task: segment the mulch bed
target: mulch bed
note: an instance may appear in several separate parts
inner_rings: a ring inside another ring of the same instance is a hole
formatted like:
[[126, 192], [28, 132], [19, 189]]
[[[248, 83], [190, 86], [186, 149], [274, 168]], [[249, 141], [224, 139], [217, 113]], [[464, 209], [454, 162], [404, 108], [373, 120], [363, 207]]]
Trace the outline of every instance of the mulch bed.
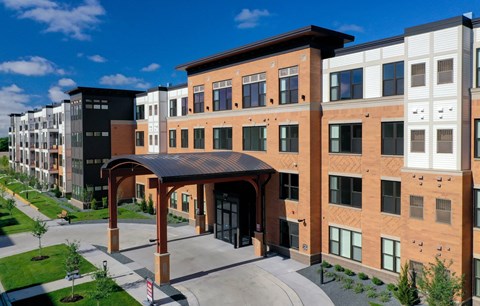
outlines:
[[64, 303], [73, 303], [83, 299], [84, 297], [80, 295], [76, 294], [72, 295], [74, 296], [70, 296], [62, 298], [60, 301]]
[[49, 256], [48, 256], [42, 255], [44, 256], [36, 256], [32, 258], [31, 257], [31, 261], [39, 261], [44, 260], [49, 258]]

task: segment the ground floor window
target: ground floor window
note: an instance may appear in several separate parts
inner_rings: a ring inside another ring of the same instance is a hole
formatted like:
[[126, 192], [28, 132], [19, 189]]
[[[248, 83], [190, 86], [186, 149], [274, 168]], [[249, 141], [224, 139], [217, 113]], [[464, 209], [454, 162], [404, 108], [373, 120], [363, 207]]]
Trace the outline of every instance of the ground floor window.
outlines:
[[474, 292], [475, 296], [479, 296], [480, 298], [480, 260], [478, 259], [474, 259]]
[[173, 209], [177, 209], [177, 192], [172, 192], [171, 196], [170, 197], [170, 207]]
[[189, 212], [189, 198], [190, 196], [188, 194], [182, 193], [182, 211], [185, 212]]
[[400, 252], [400, 243], [401, 242], [389, 239], [383, 238], [381, 239], [382, 247], [382, 269], [383, 269], [397, 273], [399, 273], [401, 269]]
[[329, 235], [329, 253], [357, 261], [362, 262], [362, 234], [357, 232], [352, 231], [335, 227], [329, 227], [330, 232]]
[[299, 247], [299, 234], [298, 223], [292, 222], [282, 219], [280, 219], [280, 245], [284, 247], [296, 249], [300, 248]]
[[145, 197], [145, 185], [141, 184], [136, 184], [136, 198], [140, 199], [144, 199]]

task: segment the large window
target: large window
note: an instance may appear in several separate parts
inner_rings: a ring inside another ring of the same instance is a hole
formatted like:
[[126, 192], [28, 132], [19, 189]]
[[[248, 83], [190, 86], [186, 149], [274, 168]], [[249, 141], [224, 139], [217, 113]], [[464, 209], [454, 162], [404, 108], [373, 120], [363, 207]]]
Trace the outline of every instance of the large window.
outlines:
[[451, 129], [438, 129], [437, 132], [437, 153], [453, 153], [453, 130]]
[[453, 59], [449, 59], [439, 60], [437, 63], [437, 84], [444, 84], [453, 83]]
[[222, 81], [213, 83], [213, 111], [229, 110], [233, 109], [232, 108], [232, 89], [231, 80]]
[[413, 153], [424, 153], [425, 151], [425, 130], [411, 130], [411, 145], [410, 152]]
[[181, 148], [188, 148], [188, 130], [186, 129], [182, 129], [181, 132]]
[[217, 149], [232, 150], [232, 128], [214, 128], [213, 131], [213, 149]]
[[174, 148], [176, 147], [176, 130], [169, 130], [169, 147]]
[[188, 97], [182, 97], [181, 100], [181, 114], [182, 116], [186, 116], [188, 113]]
[[258, 151], [266, 151], [267, 134], [267, 130], [265, 126], [257, 126], [253, 127], [243, 127], [243, 150]]
[[331, 73], [330, 78], [330, 100], [333, 101], [351, 99], [363, 99], [363, 69], [361, 68], [359, 69], [349, 70], [335, 73]]
[[383, 212], [400, 215], [401, 213], [401, 183], [396, 181], [390, 181], [382, 180], [381, 184], [382, 194], [382, 204], [381, 211]]
[[137, 105], [136, 108], [136, 120], [140, 120], [145, 119], [145, 106], [143, 105]]
[[194, 113], [203, 113], [204, 111], [204, 86], [202, 85], [198, 86], [194, 86]]
[[189, 212], [189, 198], [190, 196], [188, 194], [182, 193], [182, 211], [185, 212]]
[[299, 232], [298, 223], [292, 222], [282, 219], [280, 219], [280, 245], [284, 247], [296, 249], [300, 248], [299, 247]]
[[474, 119], [474, 156], [475, 158], [479, 158], [480, 156], [480, 119], [476, 119], [475, 121]]
[[362, 179], [360, 178], [337, 176], [329, 176], [329, 191], [330, 203], [350, 206], [360, 208], [362, 207]]
[[298, 125], [286, 125], [284, 126], [280, 126], [279, 129], [279, 151], [282, 152], [298, 152], [299, 150], [298, 140], [299, 136], [299, 132]]
[[425, 86], [425, 63], [419, 63], [417, 64], [412, 64], [411, 67], [411, 87], [414, 87]]
[[135, 133], [136, 137], [136, 146], [144, 146], [144, 132], [142, 131]]
[[279, 70], [279, 87], [280, 89], [279, 104], [287, 104], [298, 103], [298, 65], [293, 67], [285, 68]]
[[339, 228], [330, 226], [329, 229], [329, 252], [333, 254], [360, 262], [362, 261], [362, 234], [357, 232]]
[[173, 209], [177, 209], [177, 192], [172, 192], [171, 196], [170, 197], [170, 207]]
[[400, 252], [401, 250], [400, 241], [393, 240], [384, 238], [381, 239], [382, 247], [382, 269], [398, 273], [400, 272], [401, 268]]
[[480, 227], [480, 189], [474, 189], [474, 197], [473, 202], [474, 208], [473, 206], [474, 212], [474, 226], [476, 227]]
[[136, 184], [136, 198], [140, 199], [144, 199], [145, 197], [145, 185], [141, 184]]
[[478, 297], [480, 297], [480, 260], [478, 259], [474, 259], [474, 295]]
[[382, 142], [381, 155], [404, 155], [404, 122], [382, 122]]
[[195, 128], [194, 131], [194, 149], [204, 149], [205, 145], [205, 135], [204, 128]]
[[243, 108], [249, 108], [253, 107], [266, 106], [266, 73], [261, 73], [257, 74], [243, 77]]
[[423, 197], [421, 196], [415, 196], [411, 195], [410, 198], [410, 216], [411, 218], [423, 220]]
[[476, 67], [477, 65], [476, 72], [476, 80], [477, 88], [480, 88], [480, 48], [477, 49], [476, 62]]
[[280, 177], [280, 199], [298, 200], [299, 198], [299, 176], [298, 174], [286, 173], [279, 173]]
[[170, 117], [176, 117], [177, 115], [177, 99], [171, 99], [169, 103], [169, 111]]
[[451, 224], [451, 201], [447, 199], [436, 199], [436, 222], [439, 223]]
[[335, 153], [362, 153], [362, 123], [357, 123], [353, 124], [330, 124], [330, 152]]
[[383, 96], [402, 95], [404, 94], [404, 61], [401, 62], [391, 63], [383, 65]]

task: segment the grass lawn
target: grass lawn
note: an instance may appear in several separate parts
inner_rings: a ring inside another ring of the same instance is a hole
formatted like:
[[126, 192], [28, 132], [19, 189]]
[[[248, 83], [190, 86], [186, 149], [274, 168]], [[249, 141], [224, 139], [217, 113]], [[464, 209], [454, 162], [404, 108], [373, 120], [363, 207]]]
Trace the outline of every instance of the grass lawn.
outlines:
[[15, 207], [12, 211], [12, 215], [11, 217], [7, 209], [0, 208], [0, 235], [7, 235], [12, 234], [29, 231], [33, 226], [33, 220]]
[[[0, 280], [6, 291], [10, 291], [32, 286], [57, 280], [65, 277], [66, 273], [65, 268], [65, 255], [67, 251], [67, 246], [63, 244], [42, 248], [42, 255], [46, 255], [50, 258], [39, 261], [31, 261], [31, 258], [38, 255], [38, 250], [31, 251], [0, 259]], [[81, 257], [80, 273], [84, 274], [95, 270], [97, 268]]]
[[[37, 296], [15, 302], [11, 305], [18, 306], [43, 305], [70, 305], [70, 304], [63, 303], [59, 300], [71, 294], [71, 287]], [[105, 300], [100, 302], [100, 305], [141, 305], [119, 286], [115, 286], [114, 292]], [[75, 286], [74, 293], [81, 295], [85, 298], [72, 304], [76, 306], [98, 305], [96, 301], [90, 298], [90, 292], [92, 292], [94, 287], [94, 283], [85, 283], [80, 285]]]
[[[69, 213], [72, 222], [91, 220], [108, 219], [108, 210], [106, 207], [105, 209], [95, 210], [80, 212]], [[118, 219], [148, 219], [148, 217], [127, 209], [118, 206]]]

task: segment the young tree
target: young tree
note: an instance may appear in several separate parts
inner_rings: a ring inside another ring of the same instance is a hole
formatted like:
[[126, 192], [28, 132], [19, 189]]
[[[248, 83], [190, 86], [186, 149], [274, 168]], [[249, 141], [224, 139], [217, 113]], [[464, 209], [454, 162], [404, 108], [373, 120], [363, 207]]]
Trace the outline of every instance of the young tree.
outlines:
[[405, 263], [402, 267], [399, 277], [397, 285], [397, 290], [393, 292], [394, 295], [402, 305], [409, 306], [418, 304], [419, 300], [418, 299], [418, 295], [417, 290], [414, 284], [411, 276], [408, 271], [408, 263]]
[[140, 205], [140, 207], [143, 212], [147, 212], [147, 204], [144, 198], [142, 198]]
[[16, 207], [16, 201], [12, 198], [10, 198], [6, 200], [5, 208], [9, 211], [10, 217], [12, 214], [13, 209]]
[[108, 197], [102, 197], [102, 204], [103, 208], [107, 208], [108, 206]]
[[98, 209], [97, 208], [97, 202], [95, 198], [92, 198], [91, 202], [90, 203], [90, 208], [94, 210]]
[[154, 214], [154, 209], [152, 197], [150, 195], [148, 202], [148, 213], [152, 215]]
[[450, 272], [449, 269], [453, 262], [451, 261], [447, 264], [435, 256], [435, 263], [429, 263], [428, 267], [424, 269], [423, 274], [418, 280], [418, 284], [421, 292], [426, 298], [428, 305], [449, 306], [455, 305], [455, 298], [463, 295], [462, 291], [464, 280], [464, 275], [457, 277], [454, 272]]
[[108, 269], [104, 270], [99, 268], [93, 273], [92, 277], [94, 280], [94, 289], [91, 293], [91, 298], [97, 301], [97, 306], [99, 306], [101, 300], [108, 298], [113, 291], [114, 287], [114, 283], [109, 274]]
[[72, 288], [71, 292], [70, 301], [74, 301], [78, 300], [74, 293], [74, 285], [75, 279], [74, 275], [76, 271], [78, 274], [78, 272], [80, 264], [81, 256], [78, 252], [79, 246], [79, 242], [75, 240], [73, 242], [69, 242], [67, 239], [67, 246], [68, 250], [66, 256], [65, 265], [67, 274], [71, 276], [70, 279], [72, 282]]
[[43, 221], [37, 217], [34, 221], [34, 223], [33, 227], [31, 231], [32, 235], [38, 239], [39, 241], [39, 253], [38, 260], [41, 260], [45, 258], [42, 255], [42, 250], [41, 239], [46, 232], [48, 231], [48, 227], [45, 221]]

